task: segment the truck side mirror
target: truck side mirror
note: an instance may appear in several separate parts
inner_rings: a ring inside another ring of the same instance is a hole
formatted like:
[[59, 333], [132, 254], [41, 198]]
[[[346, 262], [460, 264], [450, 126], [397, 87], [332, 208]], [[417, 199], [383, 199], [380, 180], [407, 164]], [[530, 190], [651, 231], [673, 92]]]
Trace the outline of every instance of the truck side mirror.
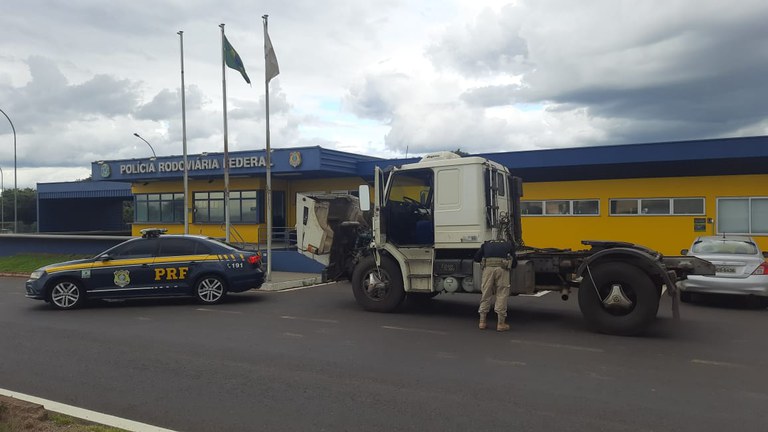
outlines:
[[366, 211], [370, 211], [370, 191], [368, 185], [360, 185], [358, 194], [360, 209], [365, 212]]
[[764, 258], [768, 258], [768, 251], [763, 251], [762, 253]]

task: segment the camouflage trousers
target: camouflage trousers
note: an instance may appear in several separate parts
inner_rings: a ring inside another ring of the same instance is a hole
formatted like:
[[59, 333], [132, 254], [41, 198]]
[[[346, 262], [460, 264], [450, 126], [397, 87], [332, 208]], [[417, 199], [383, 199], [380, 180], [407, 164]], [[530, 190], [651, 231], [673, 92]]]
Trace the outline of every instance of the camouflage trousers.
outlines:
[[509, 270], [499, 267], [489, 267], [483, 268], [481, 290], [481, 299], [478, 312], [481, 314], [487, 314], [490, 309], [491, 300], [495, 295], [495, 303], [494, 310], [499, 317], [506, 317], [507, 313], [507, 304], [510, 291], [510, 275]]

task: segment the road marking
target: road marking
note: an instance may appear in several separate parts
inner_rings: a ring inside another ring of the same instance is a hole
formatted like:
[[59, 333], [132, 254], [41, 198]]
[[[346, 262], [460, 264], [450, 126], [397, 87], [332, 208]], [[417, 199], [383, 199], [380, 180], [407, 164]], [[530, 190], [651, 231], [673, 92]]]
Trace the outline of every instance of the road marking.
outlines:
[[447, 333], [445, 332], [433, 330], [413, 328], [407, 328], [392, 326], [381, 326], [381, 328], [385, 329], [402, 331], [413, 332], [425, 333], [432, 334], [446, 335]]
[[541, 297], [551, 292], [553, 292], [549, 290], [543, 290], [545, 291], [541, 291], [534, 294], [521, 294], [521, 296], [537, 297]]
[[337, 323], [340, 321], [336, 320], [329, 319], [313, 318], [302, 317], [290, 316], [281, 316], [280, 318], [284, 319], [295, 320], [307, 321], [316, 322], [333, 323]]
[[532, 345], [546, 347], [550, 348], [565, 349], [575, 350], [579, 351], [596, 352], [606, 352], [602, 349], [589, 347], [569, 345], [552, 343], [534, 342], [531, 341], [517, 340], [514, 339], [509, 342], [514, 343]]
[[295, 333], [286, 332], [282, 334], [289, 337], [302, 338], [304, 337], [304, 335]]
[[447, 359], [454, 359], [458, 357], [454, 354], [446, 352], [438, 352], [437, 355], [438, 358]]
[[118, 417], [89, 410], [37, 397], [0, 388], [0, 395], [22, 400], [32, 403], [42, 405], [45, 409], [77, 418], [105, 425], [130, 431], [151, 432], [149, 431], [162, 432], [166, 431], [173, 432], [171, 429], [167, 429]]
[[218, 309], [197, 308], [196, 308], [195, 310], [199, 311], [210, 312], [226, 313], [231, 314], [242, 314], [242, 312], [236, 311], [230, 311]]
[[[301, 290], [323, 286], [334, 284], [336, 282], [327, 282], [325, 283], [315, 284], [307, 286], [298, 287], [279, 290], [274, 291], [272, 292], [281, 293], [295, 291]], [[263, 291], [266, 292], [270, 292], [268, 291]]]
[[148, 317], [137, 317], [138, 320], [147, 321], [152, 321], [152, 319]]
[[715, 366], [730, 367], [737, 368], [741, 368], [745, 367], [744, 365], [732, 363], [706, 360], [698, 359], [691, 359], [691, 363], [706, 365]]
[[527, 363], [523, 362], [515, 361], [505, 360], [490, 358], [486, 358], [486, 361], [491, 363], [504, 365], [519, 366], [527, 366]]

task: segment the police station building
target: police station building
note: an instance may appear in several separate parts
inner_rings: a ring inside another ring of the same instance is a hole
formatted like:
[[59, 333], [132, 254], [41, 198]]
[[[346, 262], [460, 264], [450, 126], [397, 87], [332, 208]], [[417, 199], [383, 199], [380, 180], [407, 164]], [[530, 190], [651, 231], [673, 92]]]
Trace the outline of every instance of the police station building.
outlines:
[[[522, 206], [523, 239], [530, 246], [580, 249], [582, 239], [627, 241], [642, 244], [672, 256], [688, 246], [696, 236], [728, 233], [754, 236], [763, 250], [768, 250], [768, 136], [479, 154], [504, 165], [525, 182]], [[184, 211], [188, 211], [189, 233], [225, 238], [223, 153], [188, 155], [188, 199], [184, 201], [183, 162], [181, 156], [92, 162], [92, 180], [79, 182], [38, 184], [38, 224], [40, 232], [76, 233], [127, 232], [135, 236], [145, 227], [166, 227], [171, 234], [184, 232]], [[383, 167], [417, 161], [418, 158], [389, 160], [315, 147], [272, 150], [273, 227], [280, 233], [291, 229], [296, 225], [295, 205], [296, 193], [356, 191], [359, 185], [371, 181], [375, 165]], [[266, 155], [264, 151], [230, 152], [229, 174], [231, 237], [262, 246], [266, 241], [265, 191], [266, 187]], [[124, 202], [133, 202], [133, 223], [128, 227], [122, 225]]]

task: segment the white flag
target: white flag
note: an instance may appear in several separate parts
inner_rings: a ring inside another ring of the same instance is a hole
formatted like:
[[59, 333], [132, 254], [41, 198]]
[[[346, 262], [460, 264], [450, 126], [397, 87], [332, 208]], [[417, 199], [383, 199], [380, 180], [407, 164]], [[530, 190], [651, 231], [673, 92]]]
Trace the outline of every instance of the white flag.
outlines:
[[267, 83], [279, 74], [279, 67], [275, 52], [270, 39], [268, 33], [265, 33], [265, 56], [266, 78]]

